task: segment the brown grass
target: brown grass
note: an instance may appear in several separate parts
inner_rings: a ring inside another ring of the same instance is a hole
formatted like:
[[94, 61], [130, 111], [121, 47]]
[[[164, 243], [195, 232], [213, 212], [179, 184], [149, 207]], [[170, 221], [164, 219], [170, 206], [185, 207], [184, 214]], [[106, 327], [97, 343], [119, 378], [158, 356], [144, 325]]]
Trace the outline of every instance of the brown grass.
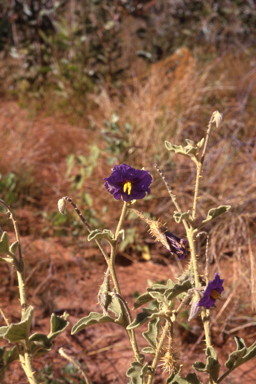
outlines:
[[[0, 160], [1, 175], [14, 172], [36, 190], [30, 196], [23, 191], [26, 203], [49, 212], [56, 209], [57, 200], [64, 195], [71, 194], [74, 200], [83, 201], [81, 194], [88, 190], [93, 198], [93, 207], [100, 218], [111, 229], [115, 228], [120, 208], [104, 190], [102, 179], [110, 174], [110, 167], [106, 161], [111, 157], [101, 136], [104, 119], [111, 120], [112, 113], [117, 113], [120, 118], [120, 136], [127, 121], [132, 125], [129, 164], [135, 167], [145, 167], [155, 176], [151, 194], [154, 198], [138, 204], [145, 210], [168, 224], [170, 230], [183, 237], [184, 231], [172, 218], [174, 208], [162, 181], [153, 166], [156, 161], [165, 174], [184, 211], [192, 208], [195, 168], [186, 157], [171, 156], [164, 147], [164, 139], [180, 145], [188, 138], [197, 142], [204, 136], [209, 119], [215, 109], [224, 114], [224, 123], [212, 131], [201, 183], [201, 195], [198, 205], [198, 221], [206, 217], [208, 209], [224, 204], [231, 205], [232, 210], [207, 226], [206, 230], [210, 232], [210, 254], [213, 264], [211, 274], [217, 269], [226, 277], [223, 310], [218, 317], [223, 318], [221, 332], [223, 340], [230, 330], [240, 325], [242, 316], [254, 315], [255, 307], [255, 221], [256, 183], [255, 126], [256, 74], [254, 57], [247, 52], [224, 56], [203, 64], [185, 48], [161, 62], [153, 65], [150, 69], [127, 81], [120, 92], [113, 97], [110, 89], [102, 83], [102, 93], [90, 96], [93, 109], [84, 111], [84, 121], [74, 118], [75, 124], [70, 124], [63, 110], [54, 116], [46, 116], [52, 100], [46, 101], [44, 111], [30, 117], [30, 112], [21, 108], [14, 102], [3, 101], [0, 110], [0, 138], [2, 153]], [[91, 143], [102, 149], [98, 165], [82, 191], [70, 191], [70, 183], [67, 179], [65, 158], [71, 153], [89, 155]], [[162, 251], [149, 240], [144, 227], [140, 225], [140, 232], [136, 235], [140, 245], [147, 243], [155, 260], [161, 259]], [[200, 238], [198, 252], [203, 267], [205, 241]], [[39, 290], [43, 289], [47, 282], [42, 280]], [[132, 225], [127, 219], [126, 226]], [[108, 206], [107, 212], [102, 208]]]

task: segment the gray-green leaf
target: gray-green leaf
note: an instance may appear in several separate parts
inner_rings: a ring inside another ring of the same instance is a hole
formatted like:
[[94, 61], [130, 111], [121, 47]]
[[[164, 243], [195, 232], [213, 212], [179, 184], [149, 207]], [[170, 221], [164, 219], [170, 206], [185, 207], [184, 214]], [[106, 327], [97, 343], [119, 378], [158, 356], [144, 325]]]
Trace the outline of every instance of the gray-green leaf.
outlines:
[[231, 208], [231, 206], [229, 205], [222, 205], [216, 208], [213, 208], [208, 211], [207, 218], [204, 220], [202, 222], [199, 227], [200, 228], [205, 225], [209, 222], [214, 219], [218, 216], [230, 210]]
[[72, 335], [77, 333], [83, 329], [91, 325], [102, 323], [110, 322], [114, 323], [115, 321], [112, 317], [108, 316], [105, 316], [99, 313], [95, 312], [91, 312], [88, 316], [81, 319], [74, 325], [71, 331], [71, 333]]
[[[160, 318], [156, 318], [152, 320], [151, 320], [148, 325], [148, 330], [142, 333], [143, 336], [154, 349], [154, 352], [157, 347], [158, 338], [159, 328]], [[148, 353], [152, 353], [150, 352], [145, 352]]]
[[133, 321], [127, 328], [128, 329], [133, 329], [137, 328], [146, 322], [160, 316], [161, 312], [158, 311], [158, 309], [154, 309], [142, 308], [143, 312], [138, 313], [136, 317]]
[[138, 362], [133, 362], [132, 361], [131, 366], [127, 371], [126, 376], [130, 378], [129, 384], [143, 384], [143, 378], [144, 378], [147, 371], [147, 366], [148, 366], [147, 362], [144, 366], [140, 363]]
[[235, 340], [237, 345], [237, 349], [229, 355], [229, 358], [225, 364], [225, 365], [228, 369], [233, 370], [247, 361], [256, 356], [256, 342], [255, 342], [248, 348], [246, 348], [244, 341], [242, 338], [235, 336]]
[[114, 235], [112, 231], [107, 229], [102, 230], [96, 229], [95, 228], [88, 236], [88, 241], [102, 239], [104, 238], [111, 243], [112, 243], [114, 239]]
[[63, 315], [59, 316], [52, 314], [50, 319], [51, 329], [49, 335], [47, 336], [50, 341], [51, 341], [54, 339], [68, 327], [69, 323], [69, 321], [67, 321], [69, 314], [65, 312]]
[[191, 290], [192, 286], [190, 280], [187, 280], [181, 284], [175, 284], [174, 287], [167, 290], [166, 290], [165, 294], [168, 300], [169, 301], [174, 299], [175, 297], [184, 292], [187, 292], [190, 288]]
[[213, 347], [208, 347], [206, 350], [206, 356], [207, 356], [205, 365], [203, 362], [196, 362], [193, 364], [193, 368], [198, 371], [201, 372], [205, 372], [209, 373], [211, 378], [216, 382], [217, 380], [219, 375], [220, 365], [218, 361], [217, 355]]
[[8, 254], [9, 252], [9, 238], [7, 232], [6, 231], [4, 232], [3, 233], [1, 237], [0, 244], [0, 253]]
[[176, 222], [179, 223], [183, 220], [187, 220], [191, 223], [193, 223], [193, 219], [190, 213], [190, 209], [189, 211], [183, 213], [176, 211], [175, 210], [173, 216]]
[[[22, 340], [26, 340], [29, 338], [29, 334], [34, 310], [32, 306], [29, 306], [26, 311], [22, 316], [21, 322], [14, 324], [13, 323], [8, 326], [5, 333], [1, 335], [2, 337], [10, 342], [17, 342]], [[3, 328], [5, 327], [1, 327], [1, 329]]]

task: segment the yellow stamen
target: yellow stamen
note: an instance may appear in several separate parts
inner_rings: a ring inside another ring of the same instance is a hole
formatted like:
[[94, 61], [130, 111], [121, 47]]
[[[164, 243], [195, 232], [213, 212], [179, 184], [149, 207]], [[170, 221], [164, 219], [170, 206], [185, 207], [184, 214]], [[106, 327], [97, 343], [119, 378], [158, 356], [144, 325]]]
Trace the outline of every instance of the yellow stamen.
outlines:
[[130, 195], [132, 187], [132, 185], [130, 181], [128, 181], [124, 184], [123, 189], [124, 192], [128, 191], [128, 195]]
[[221, 295], [215, 290], [214, 289], [210, 295], [213, 299], [220, 299], [221, 297]]

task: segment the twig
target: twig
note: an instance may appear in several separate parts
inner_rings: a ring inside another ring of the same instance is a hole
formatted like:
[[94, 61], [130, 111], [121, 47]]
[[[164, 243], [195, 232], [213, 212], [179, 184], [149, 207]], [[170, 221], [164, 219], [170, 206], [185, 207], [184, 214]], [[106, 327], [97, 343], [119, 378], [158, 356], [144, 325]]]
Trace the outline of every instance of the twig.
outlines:
[[72, 357], [67, 355], [62, 347], [58, 351], [60, 354], [62, 356], [72, 363], [81, 373], [83, 376], [85, 380], [86, 384], [91, 384], [91, 383], [86, 373], [82, 368], [79, 363], [75, 361]]

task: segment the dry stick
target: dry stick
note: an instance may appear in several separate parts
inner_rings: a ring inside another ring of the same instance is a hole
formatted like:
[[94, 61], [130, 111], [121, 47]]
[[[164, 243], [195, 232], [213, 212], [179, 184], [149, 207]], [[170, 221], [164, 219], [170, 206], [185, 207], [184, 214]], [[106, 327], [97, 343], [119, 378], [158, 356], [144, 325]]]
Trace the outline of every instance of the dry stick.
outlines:
[[91, 384], [91, 383], [86, 373], [81, 367], [79, 363], [77, 362], [71, 357], [66, 354], [63, 348], [60, 348], [58, 351], [60, 354], [62, 356], [72, 363], [82, 374], [85, 380], [86, 384]]
[[[83, 223], [86, 227], [89, 233], [91, 233], [92, 229], [91, 227], [84, 217], [81, 212], [71, 198], [67, 196], [66, 195], [63, 199], [69, 202], [74, 208], [77, 214]], [[101, 244], [96, 238], [95, 241], [97, 245], [102, 253], [108, 265], [109, 265], [109, 258]]]

